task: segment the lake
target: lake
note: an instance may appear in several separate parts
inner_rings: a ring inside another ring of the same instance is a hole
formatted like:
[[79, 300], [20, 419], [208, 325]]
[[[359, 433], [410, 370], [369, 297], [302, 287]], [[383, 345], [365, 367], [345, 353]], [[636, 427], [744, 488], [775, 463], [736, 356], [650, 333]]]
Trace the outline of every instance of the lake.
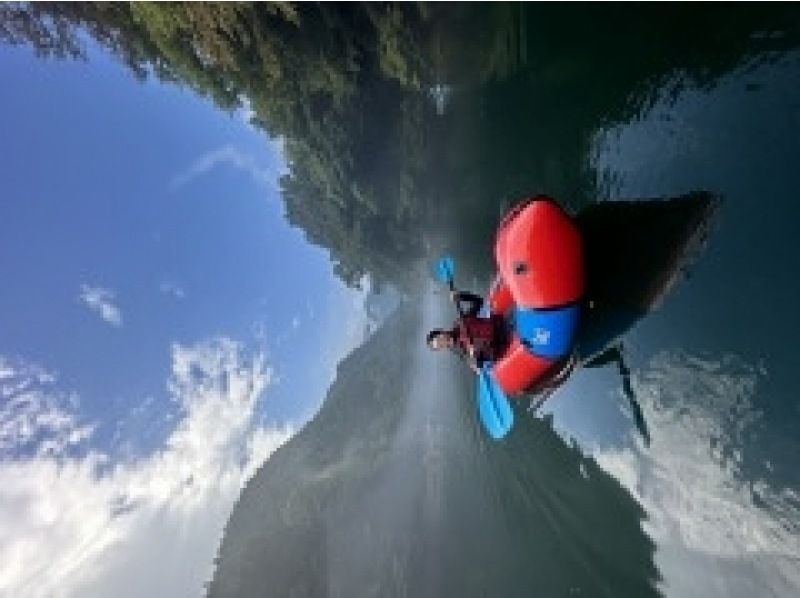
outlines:
[[[800, 397], [797, 392], [800, 248], [796, 229], [800, 209], [800, 10], [790, 4], [560, 5], [263, 5], [100, 8], [85, 4], [22, 12], [35, 21], [46, 15], [82, 32], [73, 40], [50, 28], [49, 38], [20, 18], [4, 39], [68, 57], [80, 35], [94, 38], [89, 65], [109, 56], [160, 87], [183, 86], [172, 106], [186, 106], [197, 94], [215, 111], [244, 117], [258, 143], [280, 146], [278, 161], [266, 168], [227, 145], [172, 179], [172, 192], [222, 163], [246, 175], [274, 200], [269, 223], [256, 202], [245, 208], [216, 204], [203, 217], [141, 208], [126, 221], [152, 235], [187, 225], [180, 244], [129, 265], [121, 252], [103, 267], [83, 255], [104, 242], [93, 237], [69, 262], [82, 265], [71, 289], [91, 274], [122, 292], [86, 285], [81, 300], [113, 327], [126, 330], [116, 303], [134, 295], [152, 264], [170, 264], [161, 275], [162, 293], [177, 296], [192, 285], [215, 298], [153, 328], [136, 352], [148, 356], [172, 351], [144, 382], [124, 378], [135, 351], [119, 354], [117, 387], [156, 397], [142, 409], [166, 426], [128, 460], [165, 452], [177, 442], [160, 416], [169, 411], [162, 378], [177, 398], [222, 389], [204, 409], [248, 387], [253, 405], [266, 392], [264, 412], [238, 419], [236, 403], [217, 420], [248, 431], [212, 470], [189, 460], [164, 469], [176, 496], [225, 483], [226, 499], [212, 504], [216, 518], [188, 572], [140, 558], [136, 571], [155, 573], [147, 591], [220, 596], [795, 596], [800, 590]], [[515, 426], [502, 441], [489, 438], [477, 418], [475, 377], [457, 358], [428, 351], [425, 332], [455, 319], [445, 288], [430, 277], [430, 267], [443, 254], [454, 256], [457, 287], [484, 295], [495, 274], [494, 239], [499, 220], [516, 202], [540, 194], [549, 195], [580, 222], [590, 277], [579, 334], [586, 357], [536, 410], [533, 394], [512, 399]], [[139, 504], [155, 505], [145, 528], [177, 506], [108, 479], [107, 518], [97, 529], [114, 528], [120, 546], [150, 543], [133, 529], [143, 518]], [[92, 595], [125, 587], [125, 569], [97, 549], [86, 562], [117, 567], [118, 575], [47, 578], [51, 588]], [[59, 361], [58, 340], [31, 337], [9, 318], [4, 350]], [[31, 466], [49, 454], [30, 441], [17, 450], [0, 442], [6, 464]], [[256, 321], [268, 334], [284, 329], [284, 344], [257, 344]], [[28, 286], [12, 304], [33, 321], [39, 312], [22, 304], [36, 293]], [[216, 173], [219, 196], [245, 195], [228, 178]], [[186, 342], [213, 334], [245, 340], [186, 347]], [[81, 222], [111, 222], [114, 212], [85, 209]], [[74, 386], [97, 384], [96, 368], [74, 374]], [[11, 244], [6, 279], [27, 258]], [[127, 310], [146, 314], [157, 308], [138, 294]], [[268, 452], [249, 451], [268, 431], [276, 434]], [[36, 579], [6, 586], [35, 596]], [[265, 256], [239, 276], [226, 276], [255, 255]], [[271, 376], [262, 363], [273, 364], [279, 380], [272, 405]], [[327, 306], [326, 324], [302, 327]], [[167, 157], [138, 173], [148, 182]], [[112, 464], [126, 461], [115, 446], [105, 449]], [[192, 255], [203, 256], [210, 269], [188, 264]], [[35, 272], [47, 273], [56, 262], [42, 259]], [[197, 404], [187, 397], [176, 418]], [[120, 412], [128, 413], [131, 399], [120, 399]], [[178, 544], [173, 562], [190, 551]], [[189, 126], [174, 139], [193, 139]], [[213, 443], [214, 424], [201, 431]]]

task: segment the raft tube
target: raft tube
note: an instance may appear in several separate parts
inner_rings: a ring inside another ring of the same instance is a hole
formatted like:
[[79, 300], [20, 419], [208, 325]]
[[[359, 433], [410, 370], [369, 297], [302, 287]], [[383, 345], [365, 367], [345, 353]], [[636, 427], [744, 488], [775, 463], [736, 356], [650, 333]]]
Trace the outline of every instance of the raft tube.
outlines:
[[498, 228], [495, 246], [495, 257], [498, 273], [489, 293], [489, 307], [492, 314], [504, 316], [510, 322], [510, 339], [505, 351], [490, 367], [491, 378], [506, 394], [516, 395], [536, 386], [554, 366], [570, 354], [574, 345], [580, 312], [580, 302], [584, 289], [584, 273], [581, 235], [572, 218], [563, 211], [555, 201], [545, 196], [539, 196], [516, 204], [503, 219]]

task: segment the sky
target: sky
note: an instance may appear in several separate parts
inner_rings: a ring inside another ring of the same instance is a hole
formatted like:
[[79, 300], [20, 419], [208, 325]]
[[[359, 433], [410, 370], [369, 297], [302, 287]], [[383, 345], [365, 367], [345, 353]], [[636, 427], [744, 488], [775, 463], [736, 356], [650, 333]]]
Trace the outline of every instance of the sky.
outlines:
[[[209, 577], [220, 533], [243, 483], [314, 413], [335, 373], [336, 363], [365, 337], [365, 291], [348, 290], [334, 277], [326, 251], [310, 246], [285, 222], [276, 180], [286, 168], [280, 140], [270, 140], [247, 123], [247, 109], [226, 115], [192, 92], [170, 85], [137, 82], [111, 58], [90, 46], [88, 63], [41, 61], [27, 50], [0, 46], [0, 178], [0, 549], [0, 596], [197, 596]], [[645, 453], [631, 428], [618, 377], [610, 370], [581, 372], [545, 406], [561, 432], [578, 440], [648, 511], [647, 532], [658, 541], [657, 564], [675, 595], [693, 595], [721, 588], [697, 587], [693, 581], [714, 568], [726, 594], [755, 595], [742, 570], [780, 594], [798, 588], [796, 527], [798, 498], [770, 474], [774, 459], [753, 477], [736, 450], [770, 415], [768, 398], [794, 389], [793, 308], [796, 292], [796, 253], [786, 253], [783, 239], [794, 239], [798, 87], [777, 65], [756, 72], [776, 94], [748, 92], [737, 72], [709, 92], [688, 88], [675, 100], [658, 102], [636, 121], [598, 133], [593, 168], [617, 174], [622, 197], [653, 197], [701, 187], [725, 191], [725, 212], [706, 254], [661, 311], [641, 323], [627, 339], [634, 385], [653, 433], [653, 449]], [[783, 293], [742, 306], [770, 281], [779, 280]], [[706, 459], [709, 437], [732, 449]], [[770, 222], [753, 204], [770, 200]], [[753, 414], [751, 419], [729, 420], [731, 411]], [[785, 319], [769, 318], [771, 309], [786, 314]]]
[[246, 108], [229, 115], [188, 90], [155, 82], [139, 83], [115, 60], [90, 45], [87, 62], [41, 61], [25, 48], [0, 47], [0, 132], [2, 194], [0, 205], [0, 595], [51, 596], [153, 595], [196, 596], [208, 578], [221, 530], [239, 490], [255, 469], [315, 412], [335, 374], [336, 363], [363, 340], [368, 321], [363, 307], [370, 282], [361, 290], [347, 289], [333, 274], [327, 252], [307, 244], [301, 232], [285, 223], [277, 178], [287, 169], [280, 139], [270, 139], [250, 125]]

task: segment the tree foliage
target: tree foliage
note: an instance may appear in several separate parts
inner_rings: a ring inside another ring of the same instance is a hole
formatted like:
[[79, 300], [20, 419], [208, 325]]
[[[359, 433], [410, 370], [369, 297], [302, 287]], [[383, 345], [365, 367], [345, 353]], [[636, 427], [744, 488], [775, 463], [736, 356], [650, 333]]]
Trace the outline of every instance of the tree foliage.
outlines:
[[[689, 4], [583, 7], [578, 16], [573, 9], [550, 4], [449, 3], [445, 6], [410, 3], [192, 3], [44, 2], [0, 5], [0, 42], [31, 45], [42, 57], [82, 58], [86, 35], [118, 56], [139, 77], [153, 76], [191, 87], [228, 111], [247, 104], [255, 126], [283, 139], [289, 171], [280, 182], [289, 222], [303, 229], [310, 241], [329, 250], [337, 273], [351, 285], [368, 273], [377, 281], [405, 282], [410, 265], [434, 242], [445, 242], [482, 267], [491, 261], [492, 234], [503, 209], [518, 198], [543, 191], [574, 207], [593, 200], [597, 190], [586, 156], [595, 130], [639, 113], [667, 84], [707, 86], [752, 56], [771, 56], [800, 38], [798, 10], [791, 5], [698, 6]], [[451, 94], [446, 111], [438, 110], [429, 95], [437, 85]]]
[[401, 264], [419, 254], [420, 201], [417, 185], [424, 164], [420, 122], [426, 106], [418, 91], [424, 77], [425, 61], [419, 51], [426, 18], [418, 5], [369, 4], [355, 5], [272, 2], [198, 3], [64, 3], [0, 4], [0, 40], [13, 44], [29, 43], [39, 55], [60, 58], [84, 58], [83, 32], [118, 56], [140, 78], [151, 76], [185, 85], [212, 99], [222, 109], [232, 111], [246, 104], [253, 112], [252, 122], [270, 135], [284, 138], [289, 171], [281, 181], [289, 222], [304, 229], [310, 241], [329, 249], [337, 271], [348, 284], [356, 284], [369, 271], [377, 281], [401, 277]]

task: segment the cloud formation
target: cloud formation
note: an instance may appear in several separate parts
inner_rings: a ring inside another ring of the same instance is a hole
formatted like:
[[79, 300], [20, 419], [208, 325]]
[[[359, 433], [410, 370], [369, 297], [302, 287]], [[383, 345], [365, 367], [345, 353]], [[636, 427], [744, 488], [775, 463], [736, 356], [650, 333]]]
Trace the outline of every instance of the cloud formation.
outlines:
[[186, 296], [185, 290], [177, 283], [173, 281], [163, 281], [159, 286], [160, 292], [173, 298], [177, 300], [183, 300]]
[[113, 291], [100, 287], [94, 287], [84, 284], [81, 287], [79, 298], [87, 307], [98, 314], [105, 321], [115, 327], [121, 327], [123, 323], [122, 315], [120, 309], [114, 304], [115, 294]]
[[248, 97], [242, 96], [240, 99], [240, 107], [233, 112], [234, 117], [238, 119], [250, 127], [255, 128], [252, 121], [256, 114]]
[[39, 456], [58, 455], [79, 444], [92, 434], [94, 427], [80, 422], [72, 411], [77, 399], [74, 395], [48, 391], [47, 387], [54, 381], [53, 375], [36, 366], [12, 361], [0, 355], [0, 458], [11, 456], [21, 451], [32, 452]]
[[640, 503], [649, 515], [644, 527], [657, 543], [656, 561], [664, 577], [666, 596], [713, 596], [796, 595], [800, 588], [800, 577], [796, 565], [800, 556], [800, 494], [769, 479], [767, 468], [758, 476], [746, 472], [743, 464], [748, 450], [755, 450], [753, 443], [763, 415], [752, 403], [761, 371], [730, 355], [718, 361], [676, 353], [663, 353], [634, 376], [633, 383], [653, 435], [650, 451], [631, 448], [601, 450], [594, 455], [599, 465], [620, 481]]
[[[0, 462], [0, 596], [197, 596], [211, 575], [213, 558], [223, 527], [241, 487], [270, 454], [291, 436], [292, 429], [269, 427], [258, 422], [257, 405], [273, 374], [261, 355], [246, 356], [240, 344], [221, 338], [190, 346], [174, 345], [168, 389], [181, 414], [162, 447], [151, 454], [113, 463], [105, 452], [89, 447], [92, 428], [79, 423], [74, 411], [76, 399], [55, 391], [53, 379], [33, 368], [15, 367], [6, 360], [0, 361], [0, 386], [4, 399], [23, 405], [22, 414], [1, 412], [4, 448]], [[31, 388], [37, 387], [37, 398], [32, 398]]]
[[283, 153], [283, 142], [279, 139], [269, 141], [270, 155], [269, 164], [262, 164], [253, 156], [242, 151], [230, 144], [211, 151], [199, 157], [186, 169], [174, 177], [170, 184], [170, 190], [175, 191], [201, 176], [220, 166], [226, 165], [247, 174], [256, 183], [272, 189], [277, 188], [277, 182], [286, 169]]

